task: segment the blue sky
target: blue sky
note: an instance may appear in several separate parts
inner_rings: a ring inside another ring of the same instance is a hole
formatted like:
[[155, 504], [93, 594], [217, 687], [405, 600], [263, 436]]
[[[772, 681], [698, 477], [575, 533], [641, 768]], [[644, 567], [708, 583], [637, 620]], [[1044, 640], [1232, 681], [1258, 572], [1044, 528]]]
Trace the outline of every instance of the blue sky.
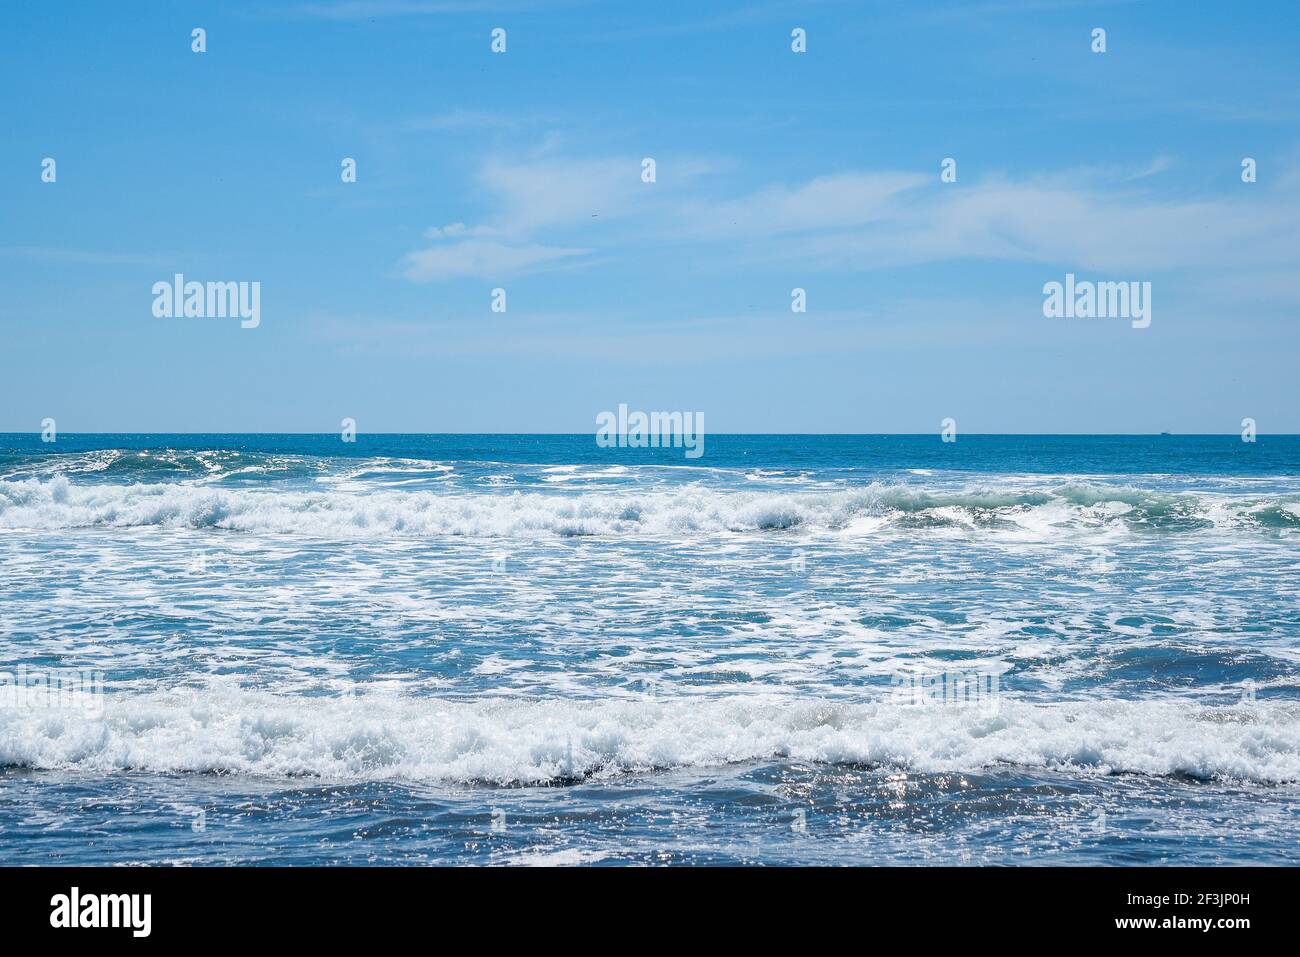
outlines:
[[[1300, 5], [1208, 3], [525, 3], [275, 0], [265, 3], [68, 3], [6, 6], [0, 38], [4, 147], [0, 154], [0, 431], [36, 431], [48, 415], [65, 431], [334, 431], [347, 415], [364, 431], [593, 431], [596, 413], [618, 407], [703, 411], [709, 432], [933, 432], [951, 415], [962, 432], [1236, 432], [1247, 415], [1265, 432], [1300, 432], [1297, 376], [1300, 300]], [[1152, 282], [1152, 323], [1044, 318], [1042, 286], [1070, 272], [1084, 279]], [[151, 285], [179, 272], [194, 280], [261, 282], [262, 323], [153, 317]], [[357, 159], [358, 182], [340, 182], [342, 158]], [[808, 312], [790, 312], [792, 288], [807, 289]], [[191, 52], [191, 28], [207, 29], [207, 53]], [[1242, 157], [1257, 160], [1258, 182], [1241, 182]], [[957, 182], [939, 181], [944, 157], [957, 159]], [[506, 53], [490, 52], [492, 28], [507, 30]], [[507, 313], [489, 310], [494, 287], [507, 290]], [[807, 30], [807, 53], [790, 51], [793, 28]], [[1090, 51], [1092, 28], [1106, 29], [1107, 52]], [[42, 158], [57, 160], [57, 182], [41, 182]], [[642, 158], [656, 160], [657, 182], [641, 182]]]

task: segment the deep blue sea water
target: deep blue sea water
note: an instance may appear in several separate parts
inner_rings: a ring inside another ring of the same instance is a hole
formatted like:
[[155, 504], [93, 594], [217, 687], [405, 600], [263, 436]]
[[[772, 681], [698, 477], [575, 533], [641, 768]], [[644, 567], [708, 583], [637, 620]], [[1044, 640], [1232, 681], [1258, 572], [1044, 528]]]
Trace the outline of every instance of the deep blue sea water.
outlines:
[[366, 435], [120, 435], [0, 436], [0, 863], [1297, 863], [1300, 835], [1300, 437], [1055, 436], [709, 436], [698, 460], [677, 449], [600, 449], [591, 435]]

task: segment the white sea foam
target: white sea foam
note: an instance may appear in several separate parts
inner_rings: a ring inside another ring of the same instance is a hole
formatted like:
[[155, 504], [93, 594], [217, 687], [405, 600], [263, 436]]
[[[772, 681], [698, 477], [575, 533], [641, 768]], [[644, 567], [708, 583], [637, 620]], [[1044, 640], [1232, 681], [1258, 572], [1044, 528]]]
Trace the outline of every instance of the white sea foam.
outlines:
[[612, 535], [635, 534], [661, 535], [790, 529], [841, 530], [870, 527], [861, 519], [882, 516], [912, 527], [1007, 527], [1046, 531], [1055, 526], [1086, 528], [1122, 522], [1146, 527], [1191, 528], [1219, 525], [1300, 528], [1300, 513], [1292, 495], [1269, 499], [1162, 493], [1127, 487], [1077, 484], [1038, 490], [976, 489], [949, 491], [876, 483], [852, 488], [798, 492], [720, 489], [697, 484], [665, 488], [506, 494], [462, 489], [407, 491], [373, 489], [301, 491], [267, 488], [218, 488], [168, 483], [122, 485], [74, 483], [62, 477], [0, 482], [0, 528], [21, 529], [157, 526], [314, 535], [319, 537]]
[[555, 779], [775, 759], [896, 766], [921, 771], [971, 771], [1004, 765], [1098, 773], [1178, 774], [1266, 783], [1300, 782], [1300, 706], [1271, 700], [1219, 708], [1182, 699], [1092, 700], [1039, 705], [1004, 699], [995, 715], [966, 708], [885, 703], [852, 705], [768, 695], [623, 701], [533, 700], [452, 701], [382, 692], [342, 697], [282, 696], [230, 686], [106, 697], [103, 714], [0, 709], [0, 766], [92, 771], [206, 772], [269, 777], [305, 775], [333, 779], [537, 783]]

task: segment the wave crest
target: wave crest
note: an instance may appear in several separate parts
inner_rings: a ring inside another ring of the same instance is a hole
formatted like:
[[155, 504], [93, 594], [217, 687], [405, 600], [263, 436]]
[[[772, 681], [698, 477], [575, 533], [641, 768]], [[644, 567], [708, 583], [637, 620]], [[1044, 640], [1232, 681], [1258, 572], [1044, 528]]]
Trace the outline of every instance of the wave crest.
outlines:
[[121, 770], [242, 774], [269, 777], [305, 775], [347, 780], [379, 779], [537, 784], [560, 779], [776, 759], [895, 766], [926, 772], [967, 771], [1005, 765], [1243, 780], [1265, 783], [1300, 782], [1300, 709], [1293, 703], [1259, 701], [1247, 706], [1213, 707], [1183, 700], [1145, 701], [1107, 700], [1036, 704], [1004, 699], [994, 714], [966, 708], [882, 703], [857, 705], [743, 695], [716, 699], [611, 701], [451, 701], [378, 692], [346, 697], [288, 697], [230, 686], [130, 696], [109, 695], [102, 714], [0, 709], [0, 766], [109, 772]]
[[943, 491], [879, 483], [839, 490], [797, 492], [718, 489], [697, 484], [639, 490], [506, 493], [448, 488], [444, 491], [346, 490], [297, 491], [280, 488], [219, 488], [170, 483], [80, 485], [61, 477], [0, 482], [0, 529], [43, 529], [158, 526], [340, 538], [456, 535], [486, 537], [712, 533], [806, 529], [833, 531], [854, 530], [856, 521], [873, 517], [898, 527], [1027, 528], [1125, 526], [1174, 531], [1221, 526], [1285, 529], [1300, 528], [1300, 500], [1295, 496], [1237, 500], [1155, 492], [1127, 487], [1068, 485], [1046, 491]]

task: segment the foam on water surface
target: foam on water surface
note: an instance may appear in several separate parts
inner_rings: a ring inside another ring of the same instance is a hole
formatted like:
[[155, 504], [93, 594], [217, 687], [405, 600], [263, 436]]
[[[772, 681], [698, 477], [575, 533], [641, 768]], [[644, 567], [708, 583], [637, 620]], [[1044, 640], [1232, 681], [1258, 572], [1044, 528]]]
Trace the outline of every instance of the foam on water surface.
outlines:
[[[702, 463], [594, 449], [590, 437], [359, 437], [355, 449], [331, 437], [61, 437], [57, 453], [32, 440], [0, 445], [0, 671], [11, 677], [85, 669], [103, 676], [104, 694], [82, 708], [0, 703], [0, 859], [13, 860], [33, 847], [85, 862], [98, 853], [68, 809], [123, 804], [116, 813], [152, 823], [122, 840], [121, 860], [254, 860], [273, 845], [280, 860], [356, 860], [332, 823], [342, 813], [379, 860], [466, 858], [525, 863], [655, 860], [995, 861], [1011, 842], [1052, 860], [1191, 859], [1283, 860], [1300, 839], [1300, 444], [1243, 449], [1221, 440], [963, 438], [956, 448], [918, 437], [713, 437]], [[933, 680], [996, 683], [993, 698], [974, 704], [899, 699], [900, 684]], [[220, 825], [178, 851], [177, 820], [197, 803]], [[789, 840], [791, 809], [803, 808], [818, 849]], [[496, 806], [520, 829], [482, 842]], [[1099, 837], [1087, 828], [1100, 812], [1116, 823]], [[437, 826], [412, 832], [403, 821], [426, 816]]]

